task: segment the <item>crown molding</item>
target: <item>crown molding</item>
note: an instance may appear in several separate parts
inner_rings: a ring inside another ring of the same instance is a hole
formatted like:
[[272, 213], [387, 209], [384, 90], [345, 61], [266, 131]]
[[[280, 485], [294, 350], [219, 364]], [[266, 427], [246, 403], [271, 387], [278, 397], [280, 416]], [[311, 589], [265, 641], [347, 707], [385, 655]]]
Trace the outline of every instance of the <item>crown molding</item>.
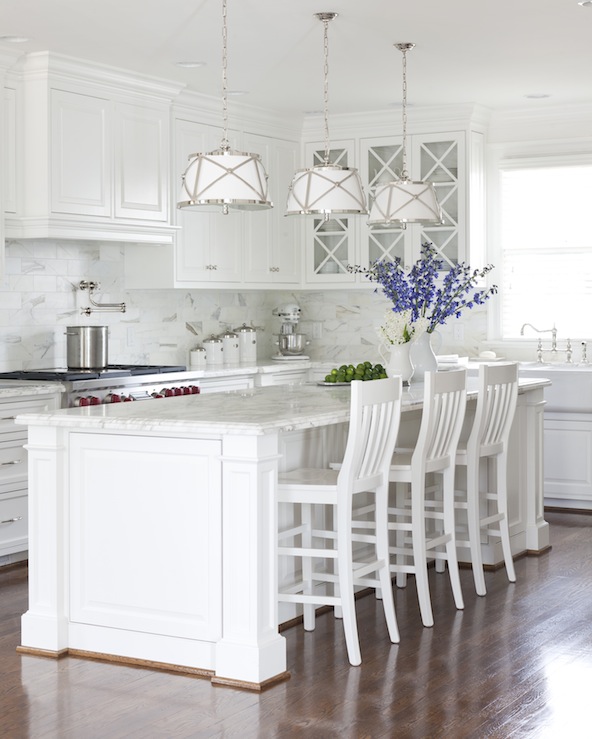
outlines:
[[[470, 129], [486, 132], [491, 112], [487, 108], [473, 104], [464, 105], [411, 107], [407, 109], [408, 129], [410, 133], [441, 132], [447, 130]], [[402, 113], [401, 107], [349, 114], [329, 115], [330, 136], [337, 138], [359, 136], [362, 130], [366, 136], [402, 135]], [[305, 117], [302, 128], [302, 134], [305, 141], [317, 141], [322, 138], [323, 126], [323, 116], [319, 114]]]

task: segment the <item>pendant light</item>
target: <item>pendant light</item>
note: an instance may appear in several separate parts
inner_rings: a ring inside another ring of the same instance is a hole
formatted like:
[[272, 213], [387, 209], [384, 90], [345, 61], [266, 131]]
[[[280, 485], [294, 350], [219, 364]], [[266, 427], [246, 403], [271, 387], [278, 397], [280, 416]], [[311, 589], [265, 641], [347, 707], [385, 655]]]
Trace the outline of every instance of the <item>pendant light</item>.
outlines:
[[330, 151], [328, 117], [328, 23], [339, 15], [334, 12], [323, 12], [314, 14], [323, 23], [324, 29], [324, 157], [323, 164], [295, 172], [288, 194], [286, 215], [323, 215], [326, 222], [331, 214], [368, 214], [367, 205], [358, 170], [329, 163]]
[[379, 185], [376, 190], [368, 221], [368, 225], [397, 226], [405, 228], [407, 223], [434, 224], [443, 224], [443, 216], [433, 184], [426, 182], [410, 180], [407, 169], [407, 52], [415, 47], [415, 43], [398, 43], [394, 46], [403, 53], [403, 84], [402, 119], [403, 127], [402, 160], [402, 169], [400, 179], [387, 182]]
[[191, 154], [189, 158], [190, 162], [182, 177], [182, 190], [180, 200], [177, 204], [179, 208], [217, 205], [221, 206], [223, 214], [228, 214], [229, 208], [243, 210], [267, 209], [274, 206], [268, 196], [267, 174], [258, 154], [236, 152], [231, 150], [228, 139], [227, 70], [227, 0], [222, 0], [223, 29], [222, 84], [223, 132], [220, 148], [212, 152]]

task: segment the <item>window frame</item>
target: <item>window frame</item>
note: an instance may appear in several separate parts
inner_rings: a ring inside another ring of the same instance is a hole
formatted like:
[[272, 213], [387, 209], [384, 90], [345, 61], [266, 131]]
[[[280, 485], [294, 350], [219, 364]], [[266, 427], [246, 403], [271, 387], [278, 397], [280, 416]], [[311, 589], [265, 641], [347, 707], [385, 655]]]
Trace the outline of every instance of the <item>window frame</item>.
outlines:
[[[487, 221], [488, 246], [487, 248], [488, 262], [494, 264], [496, 268], [491, 275], [491, 281], [498, 285], [500, 296], [504, 291], [501, 234], [501, 182], [503, 172], [508, 170], [565, 167], [581, 165], [592, 166], [592, 139], [585, 142], [546, 142], [542, 144], [533, 144], [526, 142], [515, 144], [495, 145], [491, 147], [489, 162]], [[517, 338], [503, 338], [502, 333], [502, 302], [494, 300], [488, 304], [487, 321], [488, 344], [510, 348], [523, 348], [539, 338], [528, 336]], [[567, 338], [568, 327], [564, 327], [561, 338]], [[580, 338], [591, 341], [592, 336]]]

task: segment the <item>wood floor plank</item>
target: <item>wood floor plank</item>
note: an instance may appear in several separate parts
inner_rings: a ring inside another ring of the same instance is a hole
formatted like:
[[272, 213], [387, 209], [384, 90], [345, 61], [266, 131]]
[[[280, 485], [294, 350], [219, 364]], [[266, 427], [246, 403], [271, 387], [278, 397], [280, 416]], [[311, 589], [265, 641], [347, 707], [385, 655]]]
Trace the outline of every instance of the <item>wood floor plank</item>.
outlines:
[[516, 561], [517, 583], [508, 583], [504, 570], [486, 573], [487, 597], [475, 596], [470, 570], [460, 572], [466, 609], [456, 611], [447, 575], [429, 572], [436, 624], [430, 630], [421, 626], [413, 577], [405, 589], [394, 589], [401, 644], [389, 644], [381, 606], [371, 595], [357, 601], [363, 664], [355, 669], [348, 664], [341, 622], [328, 613], [318, 618], [315, 632], [306, 634], [300, 625], [285, 631], [291, 679], [259, 694], [212, 686], [208, 680], [68, 656], [59, 661], [17, 653], [21, 615], [27, 608], [27, 566], [0, 569], [0, 711], [3, 738], [16, 739], [207, 739], [212, 737], [338, 739], [473, 739], [518, 737], [591, 739], [592, 721], [589, 716], [589, 687], [592, 683], [592, 515], [548, 512], [553, 550], [541, 557], [526, 557]]

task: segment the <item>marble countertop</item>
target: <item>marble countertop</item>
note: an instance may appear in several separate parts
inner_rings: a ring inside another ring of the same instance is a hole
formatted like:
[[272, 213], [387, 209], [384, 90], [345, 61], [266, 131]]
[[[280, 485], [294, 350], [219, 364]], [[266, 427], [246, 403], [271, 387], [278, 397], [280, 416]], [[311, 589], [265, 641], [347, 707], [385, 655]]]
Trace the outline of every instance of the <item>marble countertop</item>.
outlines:
[[57, 392], [59, 393], [64, 392], [65, 388], [62, 384], [55, 382], [29, 381], [25, 382], [18, 380], [3, 380], [0, 384], [0, 400], [4, 399], [25, 397]]
[[208, 364], [202, 369], [197, 369], [188, 367], [187, 371], [192, 373], [197, 379], [203, 378], [228, 377], [239, 375], [241, 376], [285, 371], [304, 370], [310, 369], [313, 365], [312, 360], [296, 359], [277, 360], [267, 359], [262, 359], [252, 363], [239, 363], [231, 365], [214, 365]]
[[[228, 434], [256, 435], [309, 428], [347, 421], [349, 416], [350, 390], [348, 386], [320, 386], [314, 382], [300, 385], [267, 387], [235, 391], [115, 404], [110, 404], [19, 415], [15, 422], [26, 425], [65, 427], [89, 430], [107, 430], [115, 432], [135, 432], [217, 436]], [[412, 385], [404, 391], [403, 410], [408, 411], [422, 407], [423, 384]], [[520, 381], [521, 393], [550, 384], [546, 379], [525, 379]], [[468, 378], [468, 397], [477, 395], [477, 380]]]

